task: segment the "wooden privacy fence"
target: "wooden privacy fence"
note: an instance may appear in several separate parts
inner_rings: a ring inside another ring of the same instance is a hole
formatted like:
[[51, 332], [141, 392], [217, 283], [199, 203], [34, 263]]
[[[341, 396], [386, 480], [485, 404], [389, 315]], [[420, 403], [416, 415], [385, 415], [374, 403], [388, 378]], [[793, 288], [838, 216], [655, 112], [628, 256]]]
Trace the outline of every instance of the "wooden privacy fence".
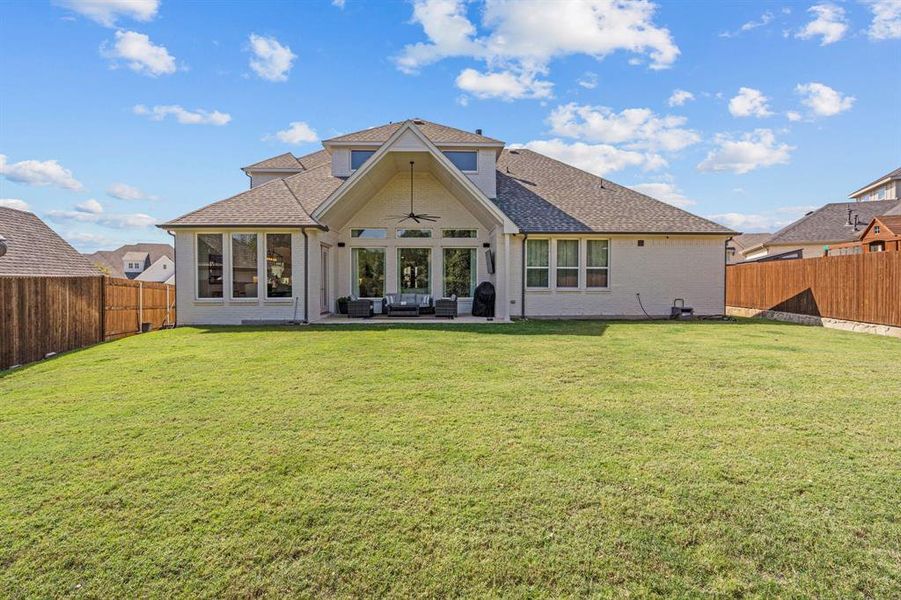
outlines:
[[852, 255], [731, 265], [726, 268], [726, 305], [761, 310], [769, 310], [901, 327], [901, 252], [882, 252]]
[[75, 349], [141, 332], [143, 323], [147, 329], [157, 329], [175, 324], [175, 287], [163, 284], [97, 276], [99, 277], [0, 277], [0, 369], [39, 360], [49, 354]]

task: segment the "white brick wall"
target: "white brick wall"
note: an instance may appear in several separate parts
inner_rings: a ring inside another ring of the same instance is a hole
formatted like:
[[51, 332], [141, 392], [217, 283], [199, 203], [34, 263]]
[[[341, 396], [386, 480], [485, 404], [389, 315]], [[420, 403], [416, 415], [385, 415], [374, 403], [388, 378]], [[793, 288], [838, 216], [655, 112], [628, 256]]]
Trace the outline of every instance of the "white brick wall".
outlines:
[[[668, 315], [674, 298], [684, 298], [687, 306], [694, 306], [696, 314], [722, 314], [724, 310], [724, 278], [725, 274], [724, 245], [727, 236], [647, 236], [618, 235], [610, 237], [609, 290], [555, 290], [553, 261], [549, 276], [551, 288], [545, 291], [526, 291], [526, 316], [633, 317], [643, 316], [636, 297], [636, 292], [640, 293], [644, 309], [651, 315]], [[511, 245], [510, 312], [513, 317], [521, 315], [521, 278], [522, 236], [516, 236]], [[644, 248], [637, 245], [638, 239], [644, 240]], [[583, 252], [580, 261], [584, 269], [585, 258]]]

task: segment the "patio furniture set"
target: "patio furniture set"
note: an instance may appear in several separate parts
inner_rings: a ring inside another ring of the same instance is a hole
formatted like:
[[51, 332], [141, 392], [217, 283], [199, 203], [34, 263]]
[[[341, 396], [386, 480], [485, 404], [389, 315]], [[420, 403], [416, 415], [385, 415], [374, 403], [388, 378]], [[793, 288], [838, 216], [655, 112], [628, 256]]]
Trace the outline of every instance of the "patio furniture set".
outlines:
[[[424, 314], [432, 314], [436, 317], [454, 318], [458, 316], [457, 297], [433, 299], [430, 294], [408, 293], [388, 294], [382, 299], [382, 313], [390, 317], [417, 317]], [[350, 299], [347, 303], [347, 310], [348, 318], [370, 318], [375, 316], [373, 300], [363, 299]]]

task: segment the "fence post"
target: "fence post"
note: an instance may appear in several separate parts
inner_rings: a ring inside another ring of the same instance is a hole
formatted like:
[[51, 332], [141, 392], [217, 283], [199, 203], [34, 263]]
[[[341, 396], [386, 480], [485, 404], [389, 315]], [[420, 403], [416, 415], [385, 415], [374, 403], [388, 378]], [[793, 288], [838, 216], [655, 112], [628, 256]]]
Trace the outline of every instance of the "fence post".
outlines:
[[138, 285], [139, 293], [139, 315], [137, 331], [140, 333], [142, 332], [143, 316], [143, 291], [142, 282], [138, 280], [139, 286]]
[[100, 318], [100, 342], [106, 341], [106, 326], [105, 322], [106, 310], [107, 285], [108, 281], [108, 276], [104, 275], [100, 277], [101, 288], [99, 312]]

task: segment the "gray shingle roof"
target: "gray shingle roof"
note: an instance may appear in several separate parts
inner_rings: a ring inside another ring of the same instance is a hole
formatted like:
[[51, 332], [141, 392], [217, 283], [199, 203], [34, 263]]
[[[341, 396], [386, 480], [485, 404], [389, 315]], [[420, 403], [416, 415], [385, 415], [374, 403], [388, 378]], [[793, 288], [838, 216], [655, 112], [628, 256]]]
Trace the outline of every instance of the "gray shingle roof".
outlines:
[[[502, 144], [503, 142], [489, 137], [420, 119], [410, 119], [417, 128], [432, 142], [436, 144], [447, 143]], [[333, 142], [339, 142], [382, 143], [388, 140], [406, 121], [399, 121], [335, 137], [324, 141], [324, 143]]]
[[859, 192], [882, 181], [886, 180], [890, 180], [901, 179], [901, 166], [888, 173], [878, 178], [856, 190], [848, 196], [853, 196]]
[[104, 250], [84, 255], [93, 265], [105, 268], [110, 276], [124, 278], [123, 262], [128, 254], [134, 252], [149, 256], [151, 265], [164, 256], [174, 260], [174, 250], [171, 245], [159, 243], [136, 243], [122, 246], [114, 250]]
[[530, 150], [503, 150], [497, 164], [497, 204], [524, 232], [679, 233], [734, 234], [732, 230], [713, 222]]
[[161, 225], [164, 228], [190, 226], [288, 226], [293, 227], [318, 225], [302, 207], [283, 179], [276, 179], [226, 199], [206, 206]]
[[[778, 231], [767, 241], [767, 245], [813, 243], [835, 243], [855, 240], [859, 234], [873, 218], [884, 214], [901, 203], [897, 200], [882, 201], [852, 202], [829, 203]], [[851, 219], [853, 223], [855, 213], [859, 218], [859, 226], [856, 232], [853, 226], [848, 225], [848, 209], [852, 210]]]
[[64, 276], [73, 277], [102, 275], [84, 256], [79, 253], [34, 214], [0, 206], [0, 235], [6, 238], [8, 249], [6, 254], [0, 258], [0, 276]]

